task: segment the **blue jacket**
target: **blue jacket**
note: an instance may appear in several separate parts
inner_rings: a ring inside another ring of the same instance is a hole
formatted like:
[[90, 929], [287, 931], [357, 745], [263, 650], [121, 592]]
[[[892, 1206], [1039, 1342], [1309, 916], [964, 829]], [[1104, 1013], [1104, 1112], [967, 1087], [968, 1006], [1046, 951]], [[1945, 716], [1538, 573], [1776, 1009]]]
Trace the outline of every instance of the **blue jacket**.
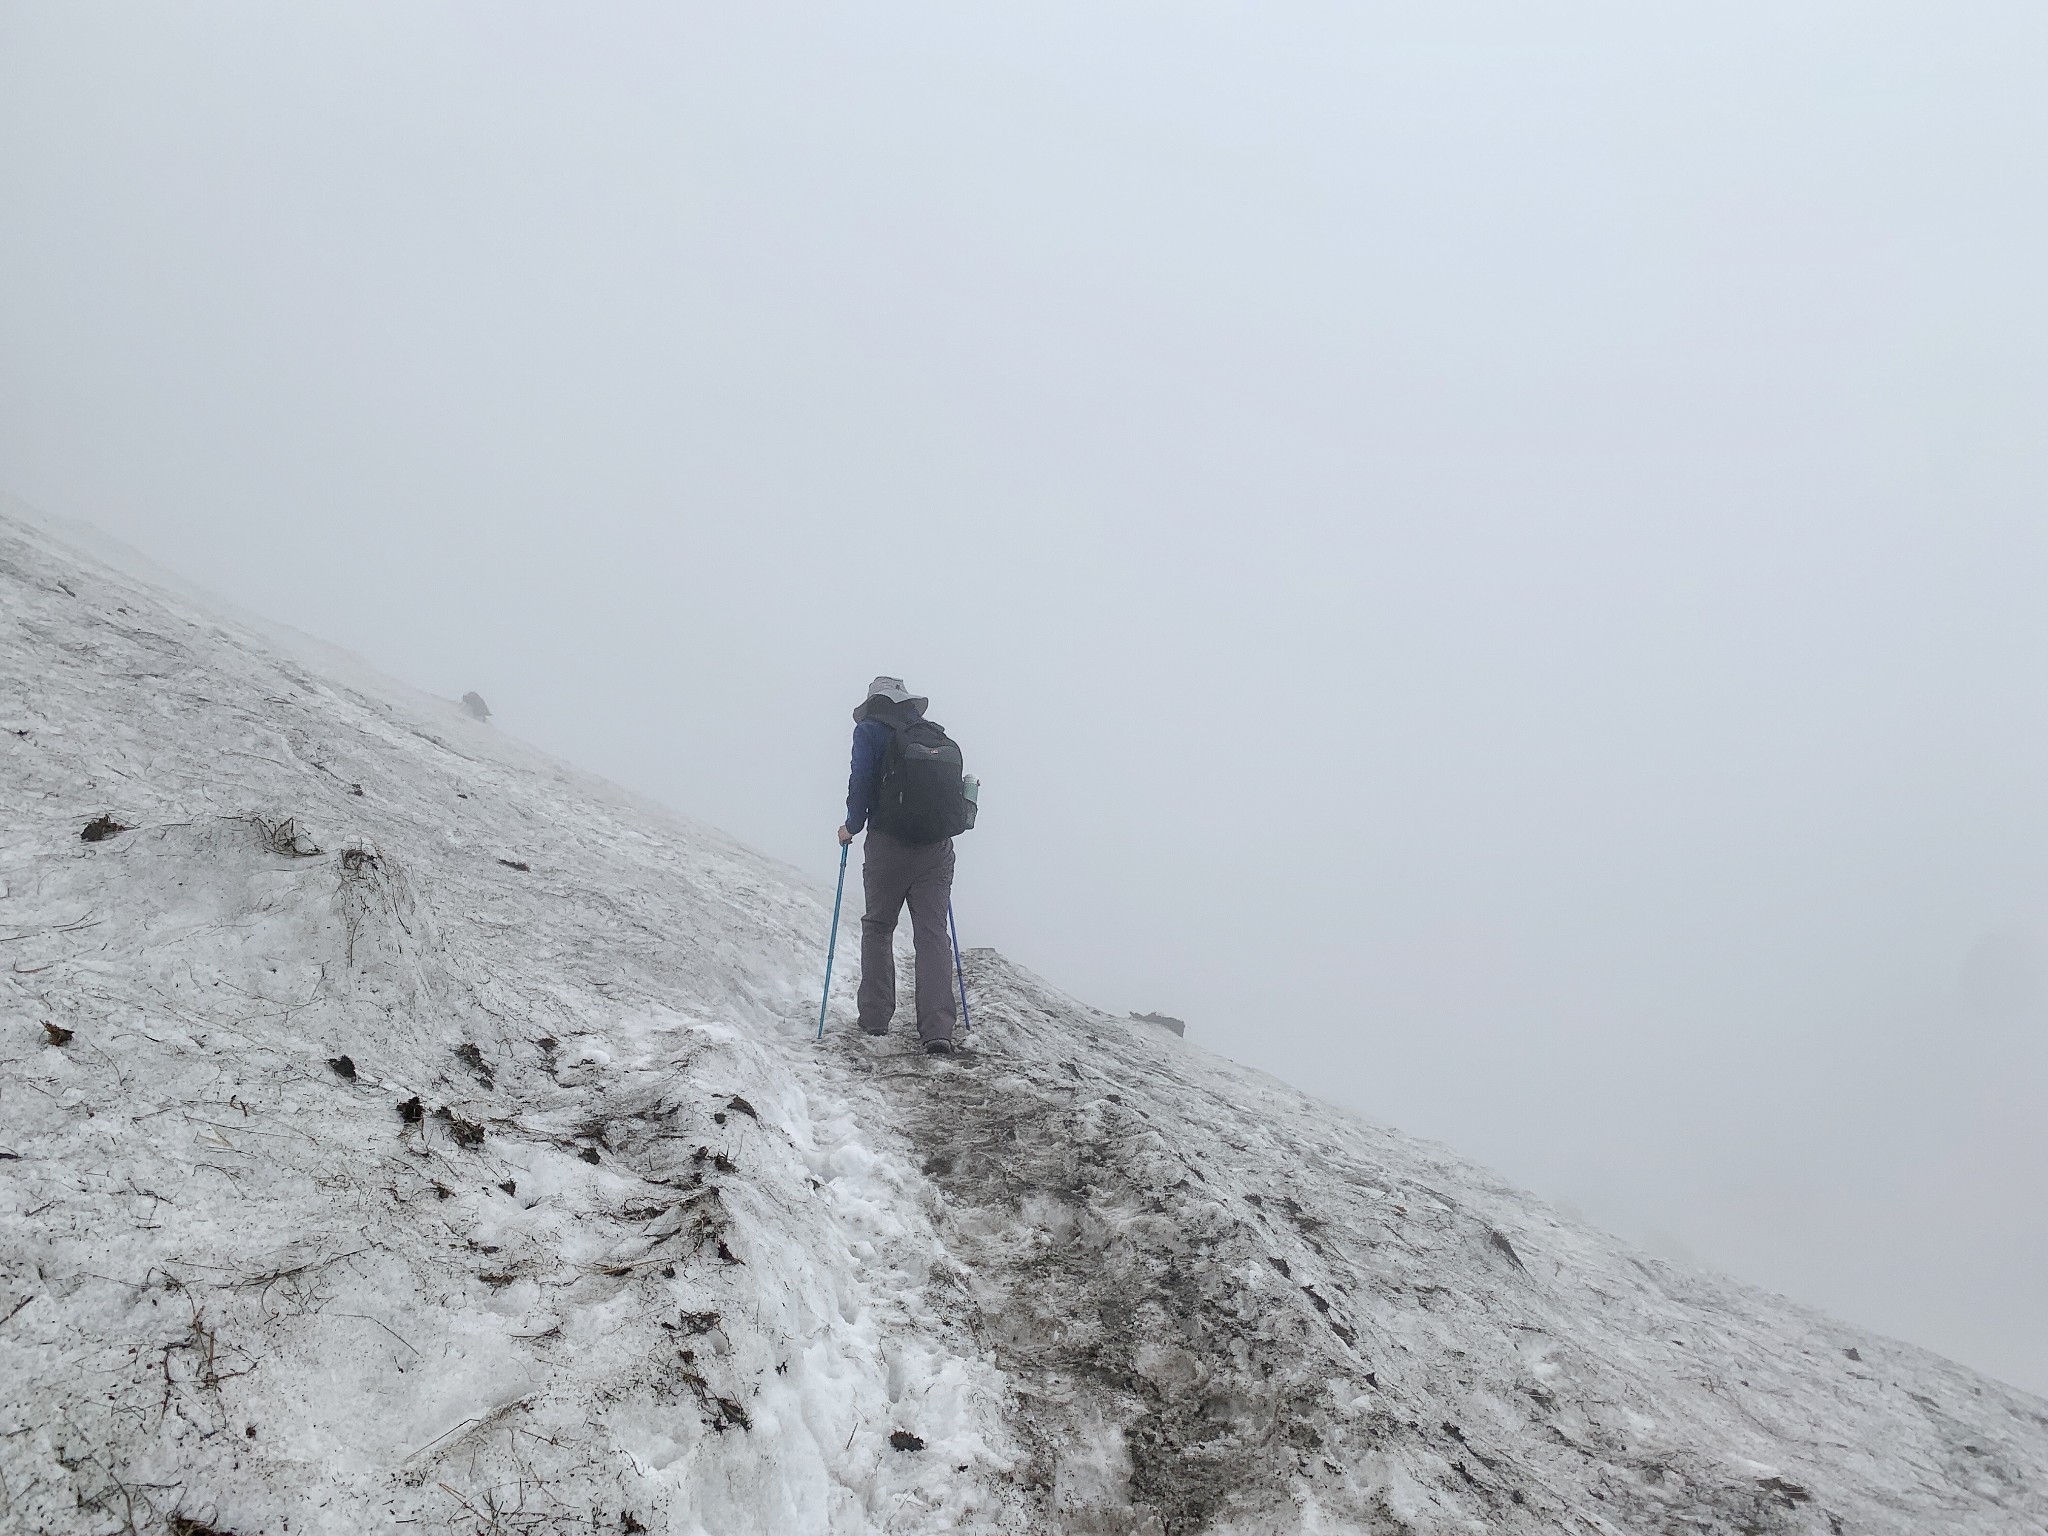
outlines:
[[878, 795], [886, 750], [893, 729], [881, 719], [869, 718], [859, 722], [854, 730], [845, 825], [849, 833], [857, 834], [862, 831]]

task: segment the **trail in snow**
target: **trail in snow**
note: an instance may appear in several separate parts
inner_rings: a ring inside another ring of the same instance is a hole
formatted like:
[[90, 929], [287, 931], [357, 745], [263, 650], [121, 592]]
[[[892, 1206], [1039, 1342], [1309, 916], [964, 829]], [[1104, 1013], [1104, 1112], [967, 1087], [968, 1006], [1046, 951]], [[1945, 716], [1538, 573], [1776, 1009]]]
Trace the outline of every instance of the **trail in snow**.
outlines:
[[[975, 1054], [949, 1062], [851, 1033], [841, 985], [828, 1042], [811, 1044], [830, 895], [787, 869], [516, 745], [451, 703], [411, 694], [313, 646], [250, 633], [8, 522], [0, 530], [0, 1531], [165, 1532], [175, 1514], [219, 1531], [1082, 1532], [2038, 1532], [2048, 1527], [2048, 1404], [1759, 1292], [1632, 1253], [1465, 1163], [1139, 1025], [1088, 1010], [984, 950], [968, 955]], [[99, 816], [128, 829], [84, 841]]]
[[1729, 1280], [1682, 1270], [1569, 1222], [1479, 1168], [1152, 1031], [1083, 1007], [983, 950], [969, 972], [985, 1026], [979, 1063], [926, 1078], [875, 1065], [870, 1080], [920, 1144], [923, 1168], [944, 1193], [937, 1233], [962, 1271], [939, 1288], [1013, 1384], [1025, 1482], [1069, 1531], [1230, 1529], [1736, 1532], [2040, 1530], [2048, 1513], [2041, 1476], [2048, 1404]]

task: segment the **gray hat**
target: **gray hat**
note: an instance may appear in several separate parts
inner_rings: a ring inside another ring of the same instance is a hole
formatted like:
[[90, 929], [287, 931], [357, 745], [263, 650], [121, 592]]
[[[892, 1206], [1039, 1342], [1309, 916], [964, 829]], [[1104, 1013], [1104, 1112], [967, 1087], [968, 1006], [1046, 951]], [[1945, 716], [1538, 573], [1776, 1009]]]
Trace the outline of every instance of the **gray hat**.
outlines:
[[928, 699], [911, 695], [900, 678], [888, 676], [876, 676], [869, 685], [866, 698], [856, 714], [856, 719], [863, 718], [867, 710], [878, 699], [893, 704], [909, 704], [920, 714], [928, 704]]

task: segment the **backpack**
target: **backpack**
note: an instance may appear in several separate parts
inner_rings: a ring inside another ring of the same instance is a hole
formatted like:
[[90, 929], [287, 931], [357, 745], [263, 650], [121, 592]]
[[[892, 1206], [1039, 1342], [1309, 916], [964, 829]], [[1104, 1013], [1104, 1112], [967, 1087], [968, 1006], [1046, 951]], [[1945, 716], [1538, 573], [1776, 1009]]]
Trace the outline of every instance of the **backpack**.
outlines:
[[891, 735], [886, 748], [875, 805], [870, 816], [871, 824], [888, 834], [911, 844], [931, 844], [973, 828], [977, 809], [962, 787], [964, 760], [960, 749], [936, 722], [919, 718], [901, 723], [891, 722]]

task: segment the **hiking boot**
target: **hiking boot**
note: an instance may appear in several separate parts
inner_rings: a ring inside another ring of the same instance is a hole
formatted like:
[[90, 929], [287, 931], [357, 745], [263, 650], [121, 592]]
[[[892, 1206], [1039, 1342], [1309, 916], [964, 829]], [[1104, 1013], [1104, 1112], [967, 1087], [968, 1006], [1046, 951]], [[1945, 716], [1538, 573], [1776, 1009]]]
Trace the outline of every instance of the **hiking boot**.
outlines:
[[954, 1042], [950, 1039], [935, 1039], [924, 1042], [924, 1049], [927, 1054], [938, 1056], [949, 1056], [954, 1054], [955, 1050]]

